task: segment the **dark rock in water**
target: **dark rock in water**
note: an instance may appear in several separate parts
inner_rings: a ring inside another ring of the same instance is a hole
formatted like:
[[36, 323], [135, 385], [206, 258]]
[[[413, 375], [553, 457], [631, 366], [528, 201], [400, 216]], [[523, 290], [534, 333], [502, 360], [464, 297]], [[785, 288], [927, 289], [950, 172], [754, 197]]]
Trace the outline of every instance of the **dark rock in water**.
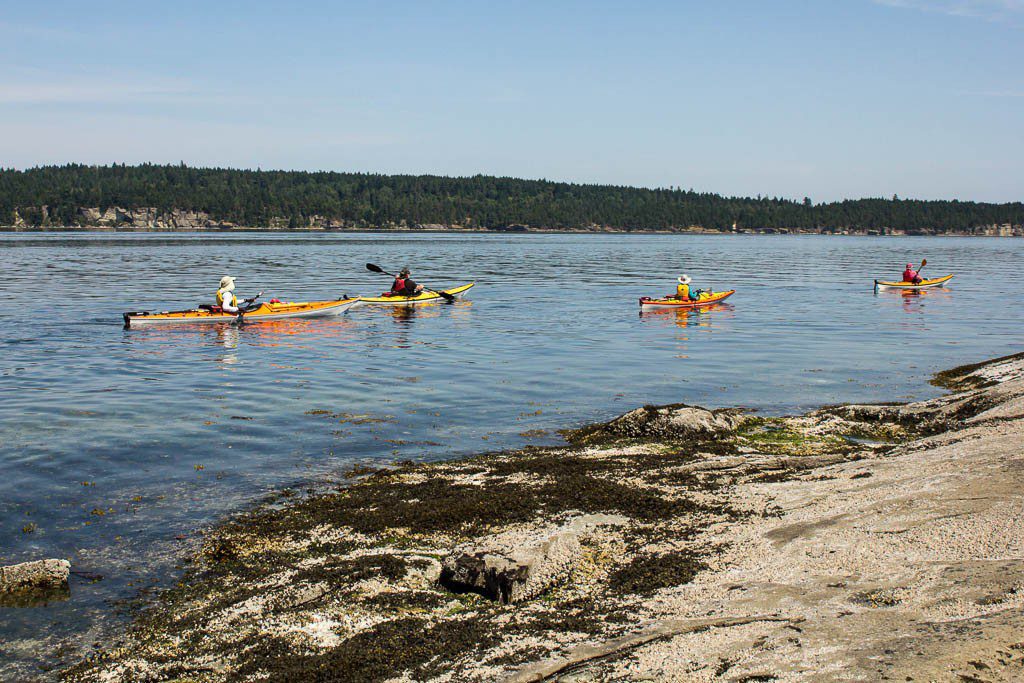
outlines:
[[442, 565], [440, 580], [445, 587], [457, 592], [475, 592], [504, 604], [514, 603], [532, 599], [565, 579], [582, 556], [580, 538], [601, 524], [622, 525], [626, 518], [610, 515], [586, 515], [575, 519], [564, 526], [531, 531], [512, 531], [485, 538], [457, 549]]
[[590, 445], [625, 438], [649, 438], [672, 439], [706, 438], [731, 433], [745, 420], [740, 411], [733, 409], [709, 410], [700, 407], [681, 404], [662, 406], [645, 406], [624, 414], [609, 422], [566, 432], [565, 437], [572, 445]]
[[0, 604], [7, 606], [30, 606], [55, 599], [66, 598], [70, 565], [67, 560], [49, 559], [0, 567]]

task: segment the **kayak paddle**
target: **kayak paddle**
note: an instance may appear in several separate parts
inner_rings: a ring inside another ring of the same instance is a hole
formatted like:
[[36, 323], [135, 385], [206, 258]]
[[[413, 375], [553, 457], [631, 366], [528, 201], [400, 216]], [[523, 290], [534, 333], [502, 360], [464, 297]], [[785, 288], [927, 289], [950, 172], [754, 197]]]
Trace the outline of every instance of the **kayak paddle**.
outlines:
[[918, 270], [918, 274], [920, 275], [920, 271], [927, 265], [927, 259], [922, 259], [921, 265]]
[[261, 290], [256, 296], [242, 300], [242, 305], [238, 307], [239, 311], [235, 321], [235, 325], [241, 326], [244, 322], [244, 313], [248, 311], [248, 306], [252, 304], [264, 294]]
[[[424, 290], [428, 292], [437, 294], [443, 298], [448, 302], [452, 304], [457, 298], [453, 295], [443, 291], [433, 290], [424, 286]], [[385, 271], [377, 265], [367, 262], [366, 267], [369, 271], [388, 275], [392, 277], [398, 277]]]

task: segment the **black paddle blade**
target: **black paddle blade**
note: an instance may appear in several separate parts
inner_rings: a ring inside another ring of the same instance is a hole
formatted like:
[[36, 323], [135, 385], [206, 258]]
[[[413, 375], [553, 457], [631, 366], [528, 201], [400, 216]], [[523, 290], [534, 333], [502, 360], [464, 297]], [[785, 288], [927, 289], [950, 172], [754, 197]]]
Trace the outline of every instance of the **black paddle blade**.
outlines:
[[448, 302], [452, 303], [456, 301], [456, 297], [453, 295], [439, 290], [438, 294]]
[[383, 269], [376, 265], [371, 263], [366, 263], [367, 270], [378, 273], [384, 273]]

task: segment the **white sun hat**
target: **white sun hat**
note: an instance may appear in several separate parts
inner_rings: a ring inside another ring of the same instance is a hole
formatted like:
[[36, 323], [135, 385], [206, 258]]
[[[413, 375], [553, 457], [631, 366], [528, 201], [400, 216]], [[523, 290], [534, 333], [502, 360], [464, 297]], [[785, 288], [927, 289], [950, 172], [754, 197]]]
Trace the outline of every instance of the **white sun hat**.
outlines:
[[220, 279], [220, 289], [224, 290], [225, 289], [229, 290], [234, 289], [235, 277], [225, 276]]
[[682, 274], [682, 275], [678, 277], [678, 282], [681, 284], [690, 284], [692, 280], [691, 279], [688, 275], [684, 274]]

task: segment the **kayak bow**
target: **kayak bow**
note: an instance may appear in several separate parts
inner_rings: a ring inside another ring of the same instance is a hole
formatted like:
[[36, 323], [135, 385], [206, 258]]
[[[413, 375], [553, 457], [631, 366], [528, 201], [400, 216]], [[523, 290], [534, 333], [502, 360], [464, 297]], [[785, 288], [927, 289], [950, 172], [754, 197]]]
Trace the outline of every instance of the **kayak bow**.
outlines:
[[704, 294], [697, 301], [681, 300], [669, 298], [663, 299], [653, 299], [649, 297], [641, 297], [639, 300], [641, 311], [655, 310], [660, 309], [694, 309], [706, 307], [723, 301], [735, 293], [735, 290], [727, 290], [727, 291]]
[[924, 279], [919, 283], [915, 283], [903, 281], [886, 281], [874, 280], [875, 290], [891, 289], [912, 290], [918, 290], [936, 287], [940, 286], [955, 276], [951, 274], [943, 277], [931, 279]]
[[[334, 300], [306, 302], [264, 303], [244, 313], [245, 323], [292, 318], [318, 317], [340, 314], [360, 302], [359, 297]], [[190, 310], [165, 312], [127, 312], [123, 314], [125, 327], [141, 324], [149, 324], [160, 323], [165, 324], [234, 322], [238, 318], [237, 314], [224, 313], [211, 307], [201, 307]]]
[[[410, 306], [446, 300], [441, 295], [435, 292], [426, 290], [418, 295], [412, 297], [402, 296], [394, 296], [362, 297], [360, 300], [361, 304], [371, 304], [395, 306]], [[475, 283], [470, 283], [461, 286], [445, 290], [444, 292], [457, 298], [461, 298], [462, 294], [474, 286]]]

